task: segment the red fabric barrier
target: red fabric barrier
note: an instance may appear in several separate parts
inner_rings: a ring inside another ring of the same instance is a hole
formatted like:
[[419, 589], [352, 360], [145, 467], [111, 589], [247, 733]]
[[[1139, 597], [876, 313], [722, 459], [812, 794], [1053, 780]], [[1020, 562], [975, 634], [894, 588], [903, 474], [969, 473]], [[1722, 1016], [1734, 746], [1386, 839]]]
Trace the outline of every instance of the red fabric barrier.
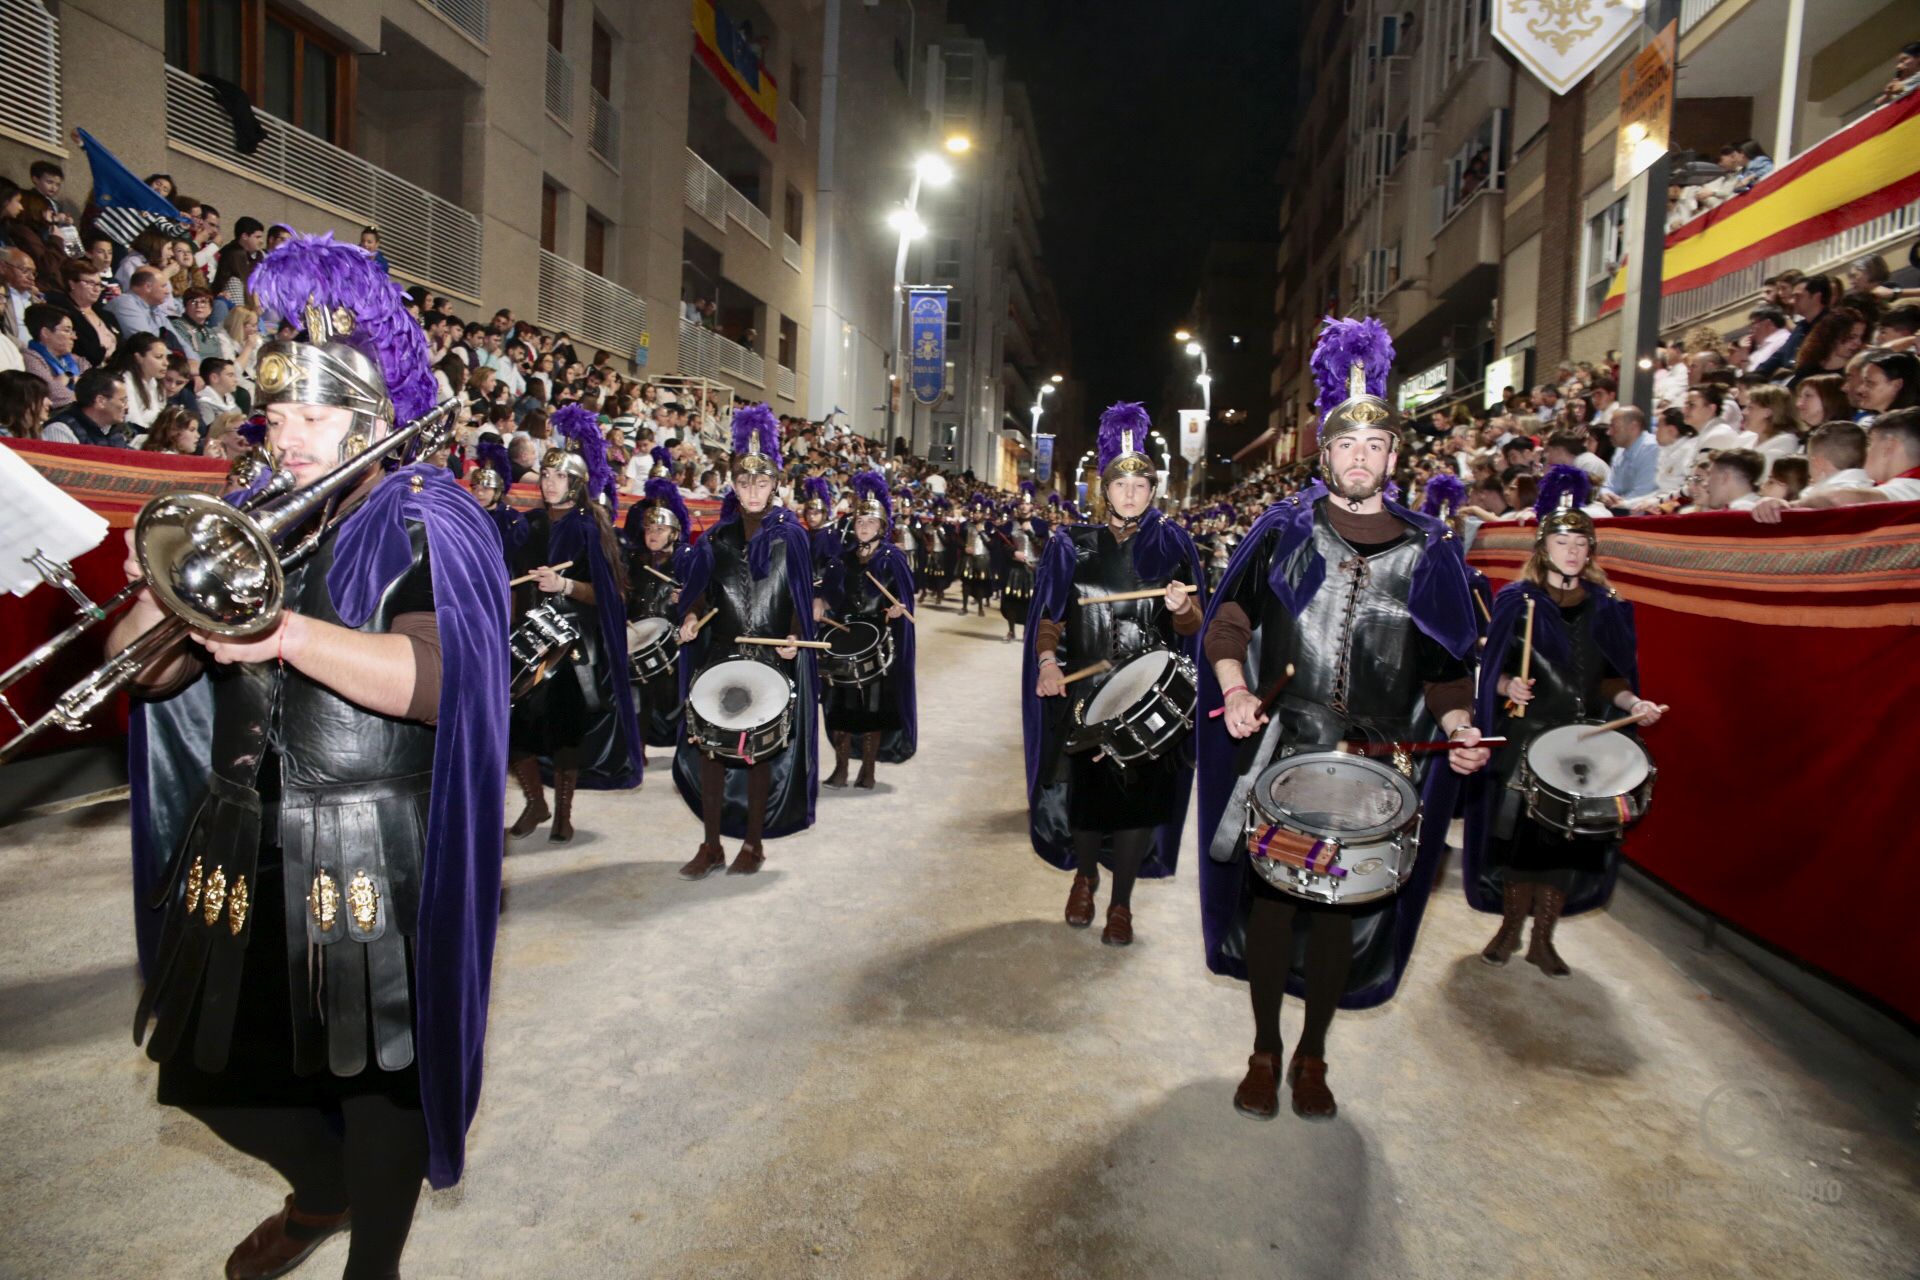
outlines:
[[[1702, 908], [1909, 1020], [1920, 1023], [1920, 933], [1910, 915], [1920, 898], [1920, 836], [1916, 836], [1913, 764], [1920, 722], [1920, 503], [1880, 504], [1791, 514], [1776, 527], [1734, 513], [1601, 521], [1600, 558], [1615, 587], [1635, 605], [1643, 694], [1673, 709], [1646, 737], [1659, 771], [1652, 811], [1625, 844], [1628, 859]], [[1468, 559], [1497, 581], [1512, 580], [1532, 547], [1532, 528], [1485, 525]]]

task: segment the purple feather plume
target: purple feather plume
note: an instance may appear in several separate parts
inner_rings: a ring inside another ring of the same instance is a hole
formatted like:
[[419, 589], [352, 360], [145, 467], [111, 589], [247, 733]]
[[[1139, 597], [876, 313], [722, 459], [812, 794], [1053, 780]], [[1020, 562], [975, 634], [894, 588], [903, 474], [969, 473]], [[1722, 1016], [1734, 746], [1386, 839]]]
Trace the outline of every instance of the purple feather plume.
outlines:
[[777, 418], [768, 404], [760, 403], [736, 410], [732, 419], [731, 428], [733, 453], [738, 457], [750, 452], [749, 442], [757, 439], [760, 453], [767, 458], [775, 470], [784, 470], [784, 462], [780, 448], [780, 438]]
[[650, 456], [655, 466], [664, 468], [669, 477], [673, 472], [674, 466], [671, 451], [663, 445], [656, 445], [650, 451]]
[[1349, 376], [1352, 364], [1357, 361], [1364, 363], [1367, 393], [1383, 398], [1394, 357], [1392, 337], [1378, 321], [1370, 317], [1345, 321], [1328, 315], [1323, 323], [1311, 360], [1311, 367], [1319, 392], [1315, 410], [1322, 417], [1350, 397]]
[[339, 243], [328, 233], [318, 236], [295, 236], [262, 259], [247, 282], [266, 308], [298, 322], [310, 302], [330, 311], [342, 307], [354, 316], [353, 332], [344, 339], [372, 356], [383, 373], [395, 412], [397, 428], [431, 411], [438, 397], [428, 347], [421, 325], [406, 312], [404, 294], [374, 260], [357, 246]]
[[1036, 492], [1036, 485], [1033, 480], [1027, 479], [1020, 482], [1019, 488], [1021, 493], [1028, 501], [1032, 500]]
[[1134, 452], [1146, 453], [1151, 420], [1144, 404], [1139, 402], [1117, 402], [1103, 412], [1099, 420], [1096, 441], [1098, 469], [1103, 476], [1114, 460], [1122, 454], [1125, 443], [1123, 433], [1130, 431], [1133, 435], [1132, 444]]
[[670, 511], [679, 522], [682, 539], [691, 534], [690, 516], [677, 485], [668, 477], [655, 477], [646, 481], [643, 490], [643, 498]]
[[610, 513], [618, 514], [618, 483], [607, 460], [605, 441], [597, 414], [576, 403], [569, 403], [554, 412], [550, 420], [553, 433], [571, 442], [588, 467], [587, 492], [590, 497], [605, 496]]
[[809, 477], [803, 483], [803, 493], [807, 501], [818, 499], [830, 512], [835, 504], [831, 489], [824, 477]]
[[1466, 486], [1458, 476], [1448, 472], [1441, 472], [1430, 477], [1426, 484], [1422, 510], [1423, 514], [1443, 519], [1450, 518], [1461, 506], [1466, 496]]
[[1578, 510], [1586, 506], [1591, 493], [1592, 481], [1586, 472], [1575, 466], [1561, 464], [1550, 467], [1539, 482], [1534, 509], [1537, 517], [1542, 521], [1559, 510], [1563, 495], [1572, 494], [1571, 508]]
[[851, 481], [856, 503], [870, 499], [877, 500], [886, 512], [886, 527], [891, 530], [893, 523], [893, 510], [891, 494], [884, 474], [878, 471], [867, 470], [856, 473]]
[[1082, 518], [1077, 506], [1071, 499], [1063, 500], [1061, 505], [1070, 520], [1076, 523], [1080, 522]]
[[263, 413], [255, 413], [236, 427], [236, 432], [248, 445], [256, 448], [262, 446], [265, 442], [268, 429], [268, 421]]
[[479, 468], [492, 470], [501, 477], [503, 487], [511, 484], [514, 473], [508, 449], [497, 440], [479, 442], [475, 447], [475, 459]]

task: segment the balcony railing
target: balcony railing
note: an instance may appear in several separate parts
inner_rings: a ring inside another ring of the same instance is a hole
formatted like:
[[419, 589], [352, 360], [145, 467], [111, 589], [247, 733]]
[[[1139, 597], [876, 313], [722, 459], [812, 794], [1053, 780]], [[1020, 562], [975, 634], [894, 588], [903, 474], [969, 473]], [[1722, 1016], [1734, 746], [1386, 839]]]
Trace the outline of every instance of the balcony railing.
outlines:
[[545, 75], [545, 110], [564, 126], [571, 129], [574, 91], [574, 74], [572, 62], [550, 44], [546, 48]]
[[797, 271], [802, 270], [802, 246], [794, 237], [783, 232], [782, 237], [782, 258], [788, 266]]
[[797, 401], [797, 375], [796, 371], [783, 365], [776, 365], [776, 394], [789, 401]]
[[482, 45], [487, 44], [489, 27], [489, 0], [422, 0], [427, 5], [449, 21], [453, 25]]
[[589, 107], [590, 107], [588, 144], [591, 151], [617, 171], [619, 166], [620, 114], [617, 108], [597, 90], [590, 90]]
[[0, 0], [0, 29], [7, 33], [0, 41], [0, 130], [56, 148], [62, 144], [58, 24], [38, 0]]
[[352, 223], [378, 226], [383, 250], [397, 274], [476, 302], [481, 288], [482, 233], [480, 217], [339, 147], [261, 111], [254, 112], [266, 135], [254, 152], [246, 155], [234, 149], [232, 123], [203, 82], [171, 65], [167, 68], [167, 129], [170, 146], [228, 170], [273, 184]]
[[648, 324], [646, 302], [621, 285], [542, 248], [539, 261], [538, 303], [541, 326], [551, 329], [563, 329], [573, 336], [585, 338], [620, 356], [632, 357]]
[[684, 202], [720, 230], [725, 231], [726, 202], [724, 193], [731, 188], [721, 175], [689, 148], [686, 157]]
[[729, 374], [765, 387], [765, 362], [763, 357], [720, 335], [682, 317], [679, 322], [680, 355], [679, 371], [682, 375], [719, 379]]
[[729, 184], [725, 184], [725, 206], [727, 217], [740, 224], [750, 235], [771, 248], [771, 223], [769, 215], [758, 208], [744, 194]]
[[1724, 0], [1682, 0], [1678, 23], [1678, 31], [1681, 36], [1687, 34], [1721, 4]]

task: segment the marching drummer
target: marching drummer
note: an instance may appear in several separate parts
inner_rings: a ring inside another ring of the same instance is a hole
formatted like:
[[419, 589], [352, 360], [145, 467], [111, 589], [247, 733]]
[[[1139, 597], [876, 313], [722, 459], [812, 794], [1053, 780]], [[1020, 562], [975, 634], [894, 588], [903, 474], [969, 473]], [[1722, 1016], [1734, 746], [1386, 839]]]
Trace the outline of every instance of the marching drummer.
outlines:
[[[680, 595], [681, 674], [695, 703], [700, 695], [698, 673], [728, 661], [751, 658], [768, 663], [793, 683], [792, 734], [786, 745], [770, 754], [737, 761], [695, 744], [687, 730], [692, 708], [682, 722], [673, 767], [675, 785], [688, 807], [703, 817], [704, 839], [694, 857], [679, 870], [684, 878], [701, 879], [724, 867], [730, 875], [756, 873], [766, 860], [762, 842], [810, 827], [818, 788], [818, 684], [812, 651], [793, 645], [747, 645], [742, 640], [812, 640], [814, 625], [813, 569], [808, 531], [791, 509], [771, 504], [781, 463], [779, 426], [770, 407], [762, 403], [735, 411], [732, 420], [732, 487], [722, 504], [719, 520], [693, 547]], [[730, 867], [720, 841], [723, 833], [743, 840]]]
[[[677, 638], [671, 625], [691, 554], [691, 521], [685, 503], [670, 476], [650, 478], [645, 484], [637, 521], [639, 530], [638, 545], [631, 549], [628, 565], [629, 589], [627, 604], [629, 646], [634, 662], [641, 730], [646, 745], [668, 747], [675, 743], [682, 706], [674, 656]], [[634, 528], [635, 518], [629, 517], [628, 528]], [[650, 662], [645, 655], [659, 655]]]
[[[1102, 524], [1057, 526], [1040, 555], [1023, 674], [1023, 723], [1032, 845], [1043, 861], [1075, 873], [1064, 915], [1069, 926], [1082, 929], [1092, 923], [1101, 863], [1110, 867], [1113, 882], [1102, 942], [1123, 947], [1133, 940], [1131, 894], [1136, 876], [1165, 877], [1174, 873], [1192, 780], [1184, 733], [1163, 754], [1122, 767], [1096, 750], [1066, 751], [1075, 705], [1098, 688], [1098, 677], [1080, 688], [1068, 687], [1079, 673], [1103, 663], [1114, 670], [1155, 650], [1176, 652], [1191, 662], [1202, 619], [1198, 557], [1190, 536], [1154, 506], [1157, 467], [1145, 449], [1152, 423], [1142, 404], [1121, 402], [1109, 408], [1100, 419], [1097, 444], [1106, 516]], [[1112, 603], [1081, 603], [1087, 599], [1114, 595], [1136, 597]]]
[[883, 474], [868, 470], [853, 477], [852, 543], [841, 551], [838, 566], [827, 577], [835, 616], [823, 622], [837, 655], [846, 642], [866, 637], [890, 645], [891, 661], [876, 672], [861, 672], [857, 681], [835, 680], [823, 692], [824, 717], [835, 753], [835, 766], [825, 785], [840, 789], [847, 785], [849, 757], [857, 753], [861, 762], [855, 788], [873, 789], [877, 762], [896, 764], [910, 759], [917, 746], [917, 721], [914, 631], [907, 604], [915, 599], [914, 579], [905, 555], [889, 539], [892, 521], [891, 496]]
[[1253, 786], [1275, 760], [1352, 743], [1383, 749], [1439, 734], [1454, 739], [1446, 767], [1427, 770], [1425, 810], [1450, 815], [1457, 788], [1454, 778], [1483, 767], [1488, 756], [1471, 721], [1471, 659], [1477, 637], [1464, 564], [1445, 525], [1385, 498], [1398, 447], [1398, 421], [1383, 397], [1392, 358], [1392, 340], [1376, 320], [1327, 321], [1311, 363], [1319, 381], [1320, 455], [1327, 480], [1267, 509], [1236, 550], [1208, 616], [1198, 747], [1203, 926], [1210, 970], [1248, 980], [1254, 1016], [1254, 1050], [1233, 1102], [1242, 1113], [1268, 1120], [1278, 1114], [1281, 1001], [1291, 980], [1305, 990], [1305, 1027], [1287, 1071], [1296, 1115], [1331, 1118], [1337, 1106], [1326, 1081], [1326, 1034], [1337, 1006], [1368, 1007], [1391, 998], [1410, 951], [1445, 835], [1446, 821], [1425, 823], [1409, 877], [1398, 892], [1355, 907], [1288, 893], [1253, 866], [1245, 835]]
[[1022, 480], [1012, 518], [1000, 532], [1005, 541], [1007, 559], [1000, 609], [1007, 626], [1006, 639], [1009, 643], [1017, 638], [1016, 628], [1025, 626], [1031, 604], [1036, 565], [1040, 549], [1051, 531], [1044, 519], [1036, 517], [1033, 501], [1035, 486], [1032, 480]]
[[[1551, 941], [1558, 918], [1605, 906], [1617, 875], [1621, 836], [1645, 797], [1628, 795], [1650, 777], [1643, 750], [1627, 731], [1658, 722], [1664, 709], [1638, 696], [1637, 645], [1632, 606], [1612, 589], [1596, 560], [1595, 523], [1583, 509], [1592, 482], [1578, 467], [1555, 466], [1542, 478], [1535, 510], [1540, 517], [1534, 547], [1519, 579], [1495, 596], [1476, 703], [1476, 721], [1488, 734], [1509, 740], [1494, 755], [1490, 771], [1469, 788], [1462, 876], [1469, 903], [1478, 910], [1502, 912], [1502, 924], [1480, 955], [1488, 964], [1505, 965], [1515, 950], [1528, 915], [1534, 920], [1525, 959], [1551, 977], [1564, 978], [1571, 972]], [[1581, 826], [1610, 828], [1599, 834], [1573, 834], [1534, 814], [1526, 794], [1529, 751], [1551, 730], [1604, 719], [1613, 725], [1603, 732], [1574, 734], [1572, 746], [1587, 760], [1624, 760], [1617, 802], [1582, 815]]]

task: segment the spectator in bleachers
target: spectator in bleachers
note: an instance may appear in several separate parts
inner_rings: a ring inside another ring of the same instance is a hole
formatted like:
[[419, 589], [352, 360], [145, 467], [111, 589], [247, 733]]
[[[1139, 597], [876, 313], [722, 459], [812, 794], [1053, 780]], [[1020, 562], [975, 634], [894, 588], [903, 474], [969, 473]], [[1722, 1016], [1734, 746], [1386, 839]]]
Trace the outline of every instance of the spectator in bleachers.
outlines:
[[1842, 306], [1825, 311], [1810, 328], [1796, 355], [1789, 385], [1796, 385], [1800, 380], [1823, 373], [1837, 373], [1845, 370], [1849, 361], [1862, 350], [1866, 339], [1867, 321], [1858, 311]]
[[202, 429], [200, 420], [181, 406], [169, 406], [156, 417], [140, 447], [143, 451], [193, 455], [199, 451]]
[[1748, 409], [1744, 422], [1748, 432], [1753, 438], [1752, 448], [1765, 458], [1769, 469], [1774, 461], [1800, 452], [1802, 445], [1799, 422], [1794, 407], [1794, 394], [1783, 387], [1772, 385], [1753, 387], [1748, 392]]
[[1773, 497], [1790, 502], [1800, 497], [1810, 482], [1810, 460], [1804, 456], [1788, 456], [1774, 459], [1760, 490], [1762, 498]]
[[134, 333], [127, 336], [106, 368], [123, 382], [126, 399], [118, 421], [127, 423], [142, 432], [151, 424], [165, 405], [167, 398], [162, 381], [168, 369], [168, 348], [157, 334]]
[[135, 236], [127, 252], [115, 269], [114, 280], [123, 292], [131, 289], [133, 272], [150, 265], [163, 270], [168, 269], [172, 238], [159, 229], [151, 227]]
[[1749, 312], [1749, 329], [1741, 344], [1745, 351], [1743, 369], [1754, 373], [1787, 342], [1790, 332], [1784, 312], [1775, 306], [1764, 305]]
[[378, 229], [372, 226], [367, 226], [362, 229], [359, 239], [359, 247], [371, 256], [383, 272], [391, 272], [390, 264], [381, 250], [381, 238]]
[[255, 218], [244, 216], [236, 220], [233, 239], [218, 255], [210, 286], [215, 295], [229, 307], [243, 305], [247, 300], [247, 283], [254, 267], [262, 257], [266, 235], [265, 227]]
[[171, 331], [171, 319], [175, 309], [167, 278], [159, 269], [144, 265], [132, 273], [126, 290], [107, 304], [118, 326], [123, 342], [141, 334], [160, 336]]
[[0, 284], [4, 285], [4, 307], [0, 307], [0, 329], [16, 348], [25, 349], [29, 339], [25, 323], [25, 314], [29, 306], [43, 301], [38, 285], [36, 267], [31, 256], [18, 247], [9, 246], [0, 252]]
[[1662, 411], [1656, 438], [1660, 451], [1656, 471], [1655, 496], [1673, 495], [1684, 491], [1698, 451], [1698, 440], [1693, 426], [1687, 422], [1683, 410], [1675, 407]]
[[1794, 367], [1799, 348], [1814, 324], [1832, 303], [1836, 293], [1833, 281], [1825, 276], [1803, 277], [1791, 272], [1781, 274], [1783, 283], [1791, 277], [1789, 305], [1797, 318], [1790, 336], [1771, 357], [1752, 370], [1770, 378], [1785, 370]]
[[46, 383], [23, 369], [0, 371], [0, 436], [23, 439], [46, 439], [64, 443], [75, 443], [71, 430], [62, 424], [48, 431], [49, 401]]
[[239, 392], [239, 372], [233, 361], [219, 357], [211, 357], [202, 361], [200, 368], [201, 385], [197, 394], [201, 420], [210, 423], [224, 414], [242, 412], [245, 407], [235, 398]]
[[1805, 379], [1794, 388], [1796, 415], [1804, 429], [1811, 429], [1831, 421], [1851, 420], [1853, 409], [1845, 393], [1843, 379], [1837, 375], [1823, 374]]
[[1848, 420], [1838, 419], [1816, 429], [1810, 437], [1808, 449], [1809, 484], [1800, 497], [1827, 490], [1871, 487], [1873, 480], [1865, 469], [1867, 434], [1864, 428]]
[[1684, 419], [1695, 429], [1698, 449], [1711, 450], [1742, 447], [1745, 443], [1736, 429], [1724, 420], [1723, 412], [1727, 397], [1725, 391], [1716, 383], [1704, 383], [1689, 389], [1683, 404]]
[[1731, 448], [1714, 453], [1706, 476], [1704, 510], [1751, 511], [1760, 499], [1759, 490], [1767, 460], [1755, 450], [1744, 448]]
[[1612, 468], [1588, 449], [1588, 436], [1582, 431], [1562, 428], [1548, 437], [1543, 450], [1543, 465], [1548, 468], [1558, 465], [1576, 466], [1591, 478], [1593, 493], [1605, 490]]
[[1616, 453], [1610, 461], [1611, 473], [1606, 492], [1601, 495], [1602, 505], [1616, 507], [1631, 500], [1656, 493], [1659, 446], [1646, 427], [1647, 419], [1643, 411], [1634, 406], [1622, 405], [1617, 410], [1608, 431]]
[[1920, 359], [1908, 352], [1874, 351], [1864, 356], [1859, 374], [1857, 406], [1865, 415], [1878, 415], [1893, 410], [1910, 408], [1920, 404]]
[[128, 406], [126, 386], [119, 374], [109, 368], [91, 369], [76, 383], [74, 403], [59, 417], [49, 421], [45, 439], [55, 439], [53, 428], [57, 421], [74, 443], [117, 448], [132, 448], [132, 437], [125, 423]]
[[196, 362], [210, 358], [232, 359], [232, 343], [224, 330], [213, 318], [214, 296], [207, 288], [194, 287], [182, 298], [182, 313], [171, 320], [170, 327], [174, 347]]
[[76, 334], [75, 350], [96, 367], [110, 359], [119, 341], [117, 325], [100, 304], [104, 289], [101, 275], [90, 259], [78, 258], [67, 261], [63, 275], [64, 292], [47, 291], [46, 298], [48, 303], [59, 308], [74, 321]]
[[1901, 99], [1920, 85], [1920, 41], [1904, 45], [1895, 56], [1894, 75], [1876, 99], [1876, 105], [1883, 105]]
[[75, 383], [91, 367], [89, 361], [74, 352], [76, 331], [71, 317], [56, 307], [43, 302], [28, 307], [25, 317], [28, 345], [22, 354], [24, 370], [38, 377], [47, 385], [51, 410], [57, 414], [73, 403]]

